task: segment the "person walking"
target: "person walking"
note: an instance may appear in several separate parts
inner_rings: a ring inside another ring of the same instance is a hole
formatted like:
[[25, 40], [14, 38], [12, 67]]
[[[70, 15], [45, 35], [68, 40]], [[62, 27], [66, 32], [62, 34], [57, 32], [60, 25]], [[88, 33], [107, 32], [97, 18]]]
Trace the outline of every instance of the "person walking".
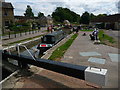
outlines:
[[98, 40], [98, 31], [99, 33], [98, 29], [95, 28], [92, 34], [94, 36], [94, 40]]
[[78, 35], [79, 27], [79, 26], [77, 26], [76, 32]]

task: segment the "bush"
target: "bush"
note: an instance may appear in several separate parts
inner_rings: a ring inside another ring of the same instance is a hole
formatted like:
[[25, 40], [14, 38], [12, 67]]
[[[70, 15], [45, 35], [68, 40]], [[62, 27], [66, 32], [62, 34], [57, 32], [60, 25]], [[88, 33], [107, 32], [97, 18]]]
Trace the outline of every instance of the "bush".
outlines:
[[20, 29], [20, 27], [18, 27], [14, 25], [14, 26], [9, 27], [10, 30], [13, 31], [19, 31]]
[[26, 31], [30, 29], [30, 27], [28, 23], [17, 23], [14, 25], [10, 25], [9, 28], [11, 31]]

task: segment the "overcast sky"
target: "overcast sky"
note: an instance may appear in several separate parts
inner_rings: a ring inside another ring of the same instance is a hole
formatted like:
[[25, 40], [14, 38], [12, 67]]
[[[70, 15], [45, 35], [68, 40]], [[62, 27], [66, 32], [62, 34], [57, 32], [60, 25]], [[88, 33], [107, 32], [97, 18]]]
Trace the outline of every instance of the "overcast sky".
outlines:
[[7, 2], [11, 2], [13, 5], [15, 9], [14, 10], [15, 15], [24, 15], [24, 13], [26, 9], [27, 5], [30, 5], [36, 17], [39, 11], [43, 13], [47, 16], [47, 15], [51, 15], [52, 13], [56, 8], [57, 7], [61, 7], [68, 8], [73, 11], [77, 13], [78, 14], [82, 15], [83, 12], [88, 11], [90, 13], [94, 13], [95, 15], [102, 14], [114, 14], [118, 13], [118, 7], [120, 7], [118, 4], [118, 1], [120, 1], [120, 0], [5, 0]]

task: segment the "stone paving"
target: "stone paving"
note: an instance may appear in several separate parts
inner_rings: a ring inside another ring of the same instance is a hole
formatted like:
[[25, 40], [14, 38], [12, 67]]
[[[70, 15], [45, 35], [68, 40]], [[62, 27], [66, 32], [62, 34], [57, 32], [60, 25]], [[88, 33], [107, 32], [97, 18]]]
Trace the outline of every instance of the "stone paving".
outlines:
[[[118, 55], [118, 48], [111, 47], [106, 45], [98, 44], [100, 45], [95, 45], [93, 41], [90, 40], [89, 36], [90, 32], [86, 32], [87, 36], [83, 36], [81, 35], [85, 32], [79, 32], [79, 35], [67, 51], [64, 56], [61, 60], [61, 62], [65, 62], [73, 64], [81, 65], [86, 66], [90, 66], [102, 68], [108, 69], [108, 81], [107, 86], [104, 87], [111, 88], [118, 87], [118, 62], [115, 62], [110, 58], [114, 56], [109, 56], [109, 53], [112, 53]], [[90, 58], [97, 58], [103, 61], [100, 64], [100, 61], [94, 61], [94, 60], [91, 62]], [[90, 52], [92, 52], [91, 54], [90, 56]]]

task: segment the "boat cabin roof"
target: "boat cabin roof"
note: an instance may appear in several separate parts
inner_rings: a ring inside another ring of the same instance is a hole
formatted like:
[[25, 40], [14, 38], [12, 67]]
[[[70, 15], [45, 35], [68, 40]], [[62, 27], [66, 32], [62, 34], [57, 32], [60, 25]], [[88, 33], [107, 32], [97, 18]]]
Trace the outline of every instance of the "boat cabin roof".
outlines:
[[46, 36], [55, 36], [64, 32], [61, 30], [59, 31], [58, 31], [45, 35]]

